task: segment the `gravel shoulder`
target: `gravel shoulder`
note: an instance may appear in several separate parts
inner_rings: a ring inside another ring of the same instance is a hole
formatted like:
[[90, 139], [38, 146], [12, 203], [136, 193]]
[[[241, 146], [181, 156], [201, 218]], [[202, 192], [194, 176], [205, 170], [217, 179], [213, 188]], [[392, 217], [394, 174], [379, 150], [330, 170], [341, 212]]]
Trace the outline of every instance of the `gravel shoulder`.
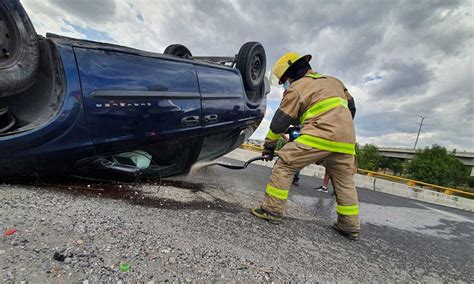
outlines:
[[[255, 219], [248, 209], [259, 204], [270, 168], [254, 165], [243, 171], [232, 171], [216, 167], [202, 167], [188, 176], [159, 181], [143, 181], [137, 184], [107, 184], [72, 181], [46, 181], [35, 183], [0, 184], [0, 224], [2, 231], [0, 246], [0, 264], [3, 281], [66, 282], [87, 280], [92, 281], [192, 281], [199, 280], [222, 281], [353, 281], [374, 282], [397, 281], [450, 282], [454, 281], [471, 282], [474, 277], [472, 270], [474, 246], [472, 242], [473, 220], [471, 213], [449, 210], [359, 188], [363, 224], [363, 238], [357, 242], [348, 241], [329, 229], [334, 217], [334, 201], [331, 195], [312, 191], [321, 180], [303, 176], [300, 187], [292, 189], [286, 220], [279, 226]], [[120, 272], [119, 263], [127, 263], [132, 266], [128, 272]], [[14, 234], [5, 237], [4, 232], [13, 228], [17, 230]], [[222, 159], [230, 163], [241, 163], [234, 160]]]

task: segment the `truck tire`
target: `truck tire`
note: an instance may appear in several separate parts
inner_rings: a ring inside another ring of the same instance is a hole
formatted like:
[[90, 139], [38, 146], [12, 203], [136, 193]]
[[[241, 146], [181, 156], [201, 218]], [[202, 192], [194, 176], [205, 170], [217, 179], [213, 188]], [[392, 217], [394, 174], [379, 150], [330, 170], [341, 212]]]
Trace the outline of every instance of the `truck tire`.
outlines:
[[164, 54], [167, 54], [182, 58], [188, 58], [192, 57], [192, 54], [188, 48], [183, 45], [179, 44], [171, 44], [173, 45], [169, 45], [164, 51]]
[[4, 97], [16, 94], [28, 88], [35, 82], [40, 63], [40, 49], [37, 35], [31, 22], [26, 12], [18, 0], [2, 0], [0, 3], [0, 97]]
[[16, 121], [14, 117], [8, 112], [8, 106], [5, 105], [0, 102], [0, 134], [3, 133], [7, 132], [9, 130], [13, 127], [14, 127]]
[[247, 101], [246, 102], [247, 106], [251, 109], [255, 109], [260, 107], [260, 105], [262, 102], [263, 98], [265, 98], [270, 91], [270, 85], [269, 80], [265, 77], [264, 76], [264, 80], [261, 85], [260, 89], [256, 91], [252, 91], [246, 90]]
[[256, 91], [260, 89], [265, 75], [266, 67], [266, 58], [265, 51], [262, 45], [258, 42], [246, 42], [240, 49], [236, 59], [236, 67], [241, 73], [244, 85], [246, 90], [252, 91]]

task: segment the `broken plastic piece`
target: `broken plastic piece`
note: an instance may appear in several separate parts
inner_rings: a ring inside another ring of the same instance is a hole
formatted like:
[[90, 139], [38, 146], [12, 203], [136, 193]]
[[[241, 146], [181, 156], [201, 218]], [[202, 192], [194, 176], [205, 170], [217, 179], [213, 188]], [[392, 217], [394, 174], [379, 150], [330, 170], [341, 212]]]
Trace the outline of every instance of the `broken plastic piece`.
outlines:
[[5, 233], [6, 236], [9, 236], [14, 234], [17, 230], [15, 229], [9, 229], [11, 230], [7, 230]]
[[55, 252], [53, 256], [53, 259], [57, 261], [64, 262], [64, 261], [66, 257], [64, 254], [57, 252]]
[[119, 268], [121, 272], [128, 272], [130, 268], [130, 264], [126, 263], [120, 263]]
[[152, 159], [152, 157], [149, 153], [142, 151], [137, 150], [139, 151], [129, 152], [125, 152], [114, 156], [115, 160], [120, 163], [121, 159], [125, 159], [129, 160], [127, 164], [131, 163], [135, 166], [140, 169], [144, 169], [148, 168]]

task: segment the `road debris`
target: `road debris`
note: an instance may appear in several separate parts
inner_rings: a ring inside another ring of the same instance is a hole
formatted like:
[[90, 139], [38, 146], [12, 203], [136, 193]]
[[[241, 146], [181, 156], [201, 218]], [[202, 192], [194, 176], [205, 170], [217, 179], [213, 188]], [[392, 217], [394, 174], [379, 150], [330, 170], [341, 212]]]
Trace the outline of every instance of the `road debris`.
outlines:
[[[64, 262], [65, 262], [65, 260], [69, 258], [69, 259], [73, 257], [73, 253], [71, 252], [67, 249], [60, 251], [55, 251], [54, 256], [53, 254], [53, 259], [57, 261]], [[70, 263], [70, 260], [69, 261]]]
[[[243, 177], [236, 172], [219, 167], [210, 167], [195, 176], [136, 183], [102, 183], [67, 181], [55, 182], [45, 179], [43, 184], [26, 184], [0, 185], [0, 213], [3, 231], [14, 227], [19, 231], [12, 237], [0, 237], [0, 265], [3, 269], [0, 282], [80, 282], [86, 279], [91, 283], [102, 282], [253, 282], [469, 282], [473, 275], [467, 263], [472, 262], [472, 223], [456, 219], [416, 205], [409, 200], [359, 188], [364, 220], [377, 217], [377, 223], [362, 223], [365, 230], [362, 241], [351, 244], [329, 229], [335, 216], [333, 197], [312, 190], [320, 180], [302, 176], [300, 187], [292, 191], [288, 206], [288, 218], [278, 229], [264, 222], [256, 222], [248, 211], [261, 196], [270, 169], [251, 164]], [[427, 227], [418, 221], [416, 231], [400, 229], [392, 224], [412, 223], [412, 215], [437, 218]], [[130, 263], [129, 272], [121, 272], [120, 263]], [[453, 214], [465, 214], [467, 220], [473, 214], [452, 210]], [[11, 271], [13, 280], [7, 280], [6, 271]], [[231, 165], [238, 162], [223, 160]]]
[[126, 263], [120, 263], [119, 268], [121, 272], [128, 272], [130, 269], [130, 264]]
[[12, 235], [18, 231], [15, 229], [11, 229], [7, 230], [4, 234], [6, 235], [4, 236], [8, 236]]

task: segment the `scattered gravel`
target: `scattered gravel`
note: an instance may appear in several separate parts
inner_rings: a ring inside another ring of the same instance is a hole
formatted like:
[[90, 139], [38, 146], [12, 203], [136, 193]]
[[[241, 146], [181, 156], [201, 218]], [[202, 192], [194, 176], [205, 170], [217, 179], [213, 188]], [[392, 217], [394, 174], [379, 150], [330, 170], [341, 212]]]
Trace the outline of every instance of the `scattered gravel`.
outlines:
[[[193, 183], [188, 181], [167, 180], [160, 186], [153, 182], [137, 184], [104, 184], [60, 181], [43, 184], [0, 185], [0, 226], [3, 232], [14, 227], [18, 231], [8, 237], [2, 234], [0, 242], [0, 280], [7, 282], [29, 281], [33, 282], [112, 281], [150, 281], [191, 282], [203, 280], [214, 281], [270, 282], [344, 281], [384, 282], [389, 281], [473, 281], [467, 268], [446, 260], [442, 253], [448, 240], [436, 240], [379, 226], [365, 225], [364, 229], [373, 232], [372, 236], [357, 242], [347, 241], [328, 229], [333, 219], [307, 212], [290, 202], [289, 207], [291, 213], [282, 225], [276, 226], [256, 219], [249, 214], [248, 208], [257, 205], [262, 191], [233, 187], [226, 183]], [[399, 242], [411, 242], [409, 238], [417, 238], [416, 246], [427, 241], [427, 247], [422, 245], [414, 255], [413, 248], [396, 241], [390, 241], [384, 236], [396, 233]], [[120, 272], [120, 263], [130, 264], [129, 272]]]

